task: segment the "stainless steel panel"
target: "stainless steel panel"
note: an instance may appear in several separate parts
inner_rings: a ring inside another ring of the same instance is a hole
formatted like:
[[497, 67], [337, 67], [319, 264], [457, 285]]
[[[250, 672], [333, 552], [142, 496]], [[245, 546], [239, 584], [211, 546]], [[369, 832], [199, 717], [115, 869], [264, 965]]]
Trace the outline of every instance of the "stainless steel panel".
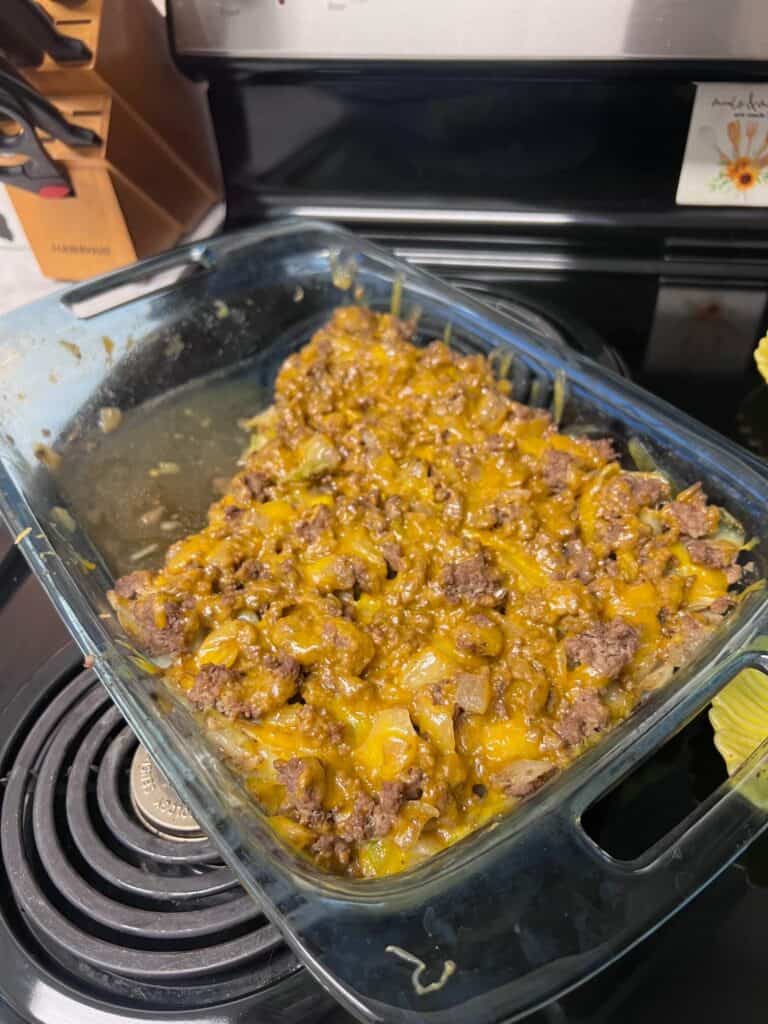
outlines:
[[765, 60], [768, 53], [768, 2], [764, 0], [538, 0], [534, 4], [527, 0], [169, 0], [178, 53], [192, 55], [227, 55], [258, 59], [379, 60], [570, 60], [687, 59]]

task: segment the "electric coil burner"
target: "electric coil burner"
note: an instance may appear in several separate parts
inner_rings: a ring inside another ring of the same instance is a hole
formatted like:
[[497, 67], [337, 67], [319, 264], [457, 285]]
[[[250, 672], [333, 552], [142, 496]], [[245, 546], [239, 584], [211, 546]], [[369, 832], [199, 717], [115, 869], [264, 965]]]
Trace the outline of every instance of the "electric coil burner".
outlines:
[[[101, 1001], [106, 1019], [132, 1020], [132, 1012], [185, 1010], [185, 1019], [226, 1021], [305, 1020], [310, 1000], [315, 1017], [330, 1006], [252, 899], [244, 891], [144, 753], [91, 670], [83, 670], [79, 652], [68, 646], [45, 664], [11, 702], [3, 716], [6, 733], [0, 770], [5, 783], [2, 805], [2, 932], [13, 934], [21, 955], [39, 965], [57, 989], [64, 985], [81, 1002]], [[61, 1007], [42, 1020], [72, 1021]], [[4, 982], [10, 990], [15, 979], [4, 973]], [[22, 1006], [29, 997], [18, 993]]]

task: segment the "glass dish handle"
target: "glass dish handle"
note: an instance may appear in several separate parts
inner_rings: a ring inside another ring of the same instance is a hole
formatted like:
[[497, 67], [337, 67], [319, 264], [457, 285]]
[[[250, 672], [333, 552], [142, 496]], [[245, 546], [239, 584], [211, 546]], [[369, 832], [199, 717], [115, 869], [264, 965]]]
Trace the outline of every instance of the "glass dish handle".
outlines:
[[[724, 782], [689, 816], [641, 857], [629, 864], [644, 888], [652, 881], [650, 900], [657, 900], [659, 905], [646, 907], [645, 916], [664, 918], [666, 909], [665, 900], [672, 901], [670, 911], [683, 905], [738, 856], [768, 825], [768, 736], [731, 777]], [[751, 650], [740, 653], [730, 664], [729, 675], [731, 679], [744, 669], [756, 669], [764, 675], [768, 687], [768, 652]]]
[[[393, 904], [385, 900], [376, 908], [355, 898], [328, 903], [307, 892], [307, 899], [282, 910], [294, 933], [291, 937], [314, 975], [363, 1021], [439, 1024], [471, 1019], [474, 1024], [489, 1024], [523, 1015], [585, 980], [642, 940], [691, 899], [768, 826], [768, 737], [743, 765], [691, 815], [640, 858], [629, 862], [614, 860], [589, 838], [580, 824], [581, 800], [563, 805], [541, 793], [541, 810], [508, 847], [503, 841], [479, 858], [468, 874], [458, 870], [450, 885], [425, 875], [411, 898], [404, 894]], [[768, 652], [743, 651], [721, 665], [717, 682], [730, 680], [744, 668], [756, 668], [768, 677]], [[685, 722], [668, 723], [667, 738]]]
[[106, 313], [118, 306], [143, 296], [172, 287], [181, 277], [189, 273], [210, 270], [216, 265], [215, 245], [212, 241], [192, 243], [97, 277], [82, 284], [66, 288], [56, 295], [60, 304], [76, 319], [86, 319]]

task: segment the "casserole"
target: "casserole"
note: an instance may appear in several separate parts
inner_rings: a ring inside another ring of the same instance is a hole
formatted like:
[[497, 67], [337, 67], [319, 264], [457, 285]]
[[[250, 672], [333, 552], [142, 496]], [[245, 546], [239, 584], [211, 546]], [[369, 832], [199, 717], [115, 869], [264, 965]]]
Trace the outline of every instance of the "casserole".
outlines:
[[[547, 410], [510, 401], [502, 354], [463, 356], [439, 339], [420, 347], [410, 341], [417, 324], [352, 303], [339, 307], [308, 344], [281, 364], [271, 406], [240, 422], [252, 435], [234, 476], [208, 510], [204, 528], [174, 541], [154, 575], [141, 565], [182, 529], [177, 517], [162, 521], [167, 537], [131, 552], [132, 571], [120, 577], [108, 597], [127, 633], [147, 654], [163, 657], [164, 678], [200, 712], [200, 720], [283, 838], [330, 871], [373, 878], [402, 871], [462, 838], [539, 789], [684, 664], [740, 598], [727, 589], [742, 582], [749, 544], [727, 512], [709, 506], [698, 483], [674, 497], [663, 474], [622, 469], [611, 441], [561, 433]], [[118, 461], [138, 415], [155, 436], [169, 433], [144, 405], [112, 435], [121, 414], [100, 412], [104, 451]], [[161, 477], [199, 476], [172, 459], [149, 467], [141, 496]], [[169, 515], [167, 504], [147, 494], [139, 522]], [[100, 505], [108, 498], [98, 477], [82, 488]], [[183, 429], [170, 431], [179, 454], [194, 446]], [[67, 453], [57, 477], [66, 479], [76, 450]], [[119, 525], [110, 516], [104, 541], [111, 545]], [[200, 423], [215, 424], [205, 405]], [[70, 487], [77, 512], [83, 497]]]
[[[575, 353], [561, 351], [522, 325], [398, 262], [369, 244], [328, 226], [285, 223], [185, 248], [53, 296], [7, 317], [0, 328], [0, 424], [2, 464], [0, 502], [22, 549], [122, 712], [246, 885], [320, 982], [362, 1020], [508, 1020], [550, 1000], [604, 967], [679, 908], [745, 847], [767, 824], [763, 809], [765, 743], [699, 811], [635, 862], [616, 862], [595, 846], [579, 825], [582, 812], [697, 713], [736, 672], [747, 666], [768, 671], [767, 655], [748, 645], [764, 629], [768, 611], [765, 591], [754, 589], [684, 669], [541, 794], [517, 810], [400, 876], [361, 882], [326, 876], [286, 850], [201, 734], [188, 710], [127, 644], [105, 598], [112, 578], [104, 551], [94, 547], [82, 522], [68, 522], [56, 473], [57, 453], [95, 425], [103, 407], [126, 409], [198, 378], [246, 374], [267, 391], [278, 364], [324, 322], [350, 286], [362, 288], [371, 308], [388, 309], [396, 279], [404, 315], [418, 305], [425, 336], [441, 336], [447, 323], [460, 352], [510, 350], [514, 397], [545, 400], [558, 378], [567, 382], [561, 418], [565, 428], [593, 429], [605, 436], [638, 439], [680, 488], [701, 479], [712, 501], [729, 509], [753, 536], [765, 541], [768, 474], [733, 445]], [[78, 318], [72, 309], [153, 273], [183, 267], [190, 271], [176, 284], [100, 314]], [[761, 577], [767, 572], [760, 544], [753, 553]]]

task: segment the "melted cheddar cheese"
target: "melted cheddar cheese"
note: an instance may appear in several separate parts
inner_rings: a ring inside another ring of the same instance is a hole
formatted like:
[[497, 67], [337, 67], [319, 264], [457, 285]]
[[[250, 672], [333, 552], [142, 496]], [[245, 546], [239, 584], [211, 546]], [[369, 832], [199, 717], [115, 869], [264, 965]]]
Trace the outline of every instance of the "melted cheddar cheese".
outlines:
[[395, 317], [342, 307], [304, 349], [287, 359], [276, 382], [274, 405], [250, 421], [252, 444], [226, 495], [211, 506], [205, 529], [172, 545], [160, 572], [136, 572], [118, 581], [110, 597], [125, 628], [150, 654], [169, 657], [168, 680], [194, 704], [211, 736], [286, 840], [328, 870], [370, 877], [400, 871], [465, 836], [545, 783], [683, 663], [733, 602], [727, 592], [740, 576], [737, 543], [717, 538], [720, 515], [696, 485], [673, 499], [662, 475], [622, 470], [609, 442], [560, 433], [546, 412], [516, 403], [482, 356], [457, 354], [438, 341], [420, 349], [410, 343], [410, 326]]

